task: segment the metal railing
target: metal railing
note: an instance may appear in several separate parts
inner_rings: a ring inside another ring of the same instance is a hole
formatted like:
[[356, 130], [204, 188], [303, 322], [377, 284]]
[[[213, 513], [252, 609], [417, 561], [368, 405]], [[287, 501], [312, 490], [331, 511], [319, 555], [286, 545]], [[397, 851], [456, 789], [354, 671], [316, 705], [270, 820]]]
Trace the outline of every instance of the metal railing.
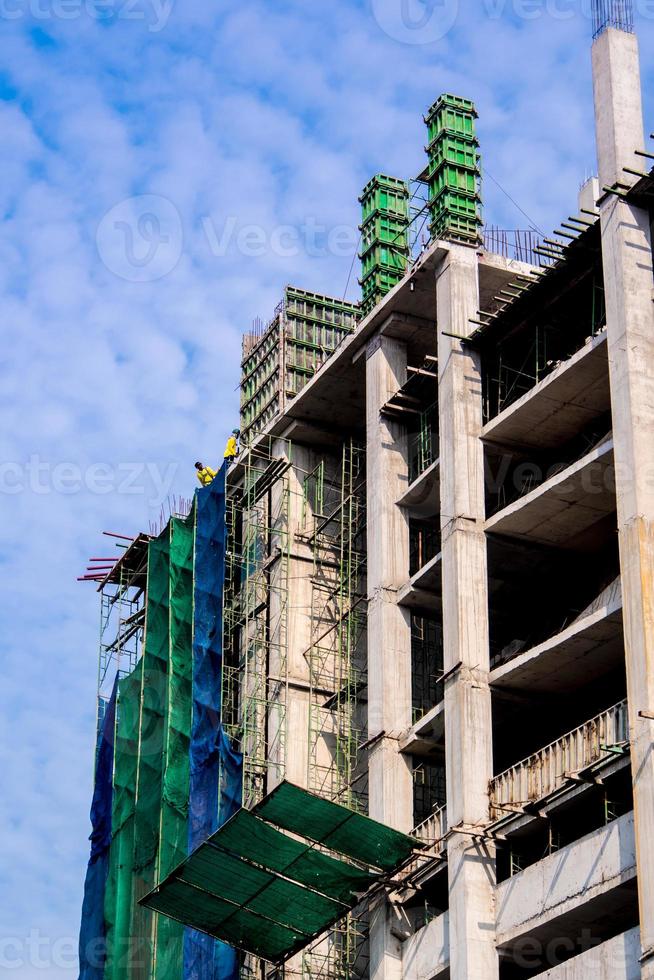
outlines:
[[432, 844], [444, 837], [447, 827], [447, 821], [446, 806], [442, 806], [414, 828], [412, 832], [412, 836], [427, 844]]
[[540, 799], [562, 786], [568, 774], [574, 773], [611, 754], [611, 748], [629, 741], [627, 703], [625, 699], [492, 779], [490, 787], [492, 817], [497, 819], [512, 809]]

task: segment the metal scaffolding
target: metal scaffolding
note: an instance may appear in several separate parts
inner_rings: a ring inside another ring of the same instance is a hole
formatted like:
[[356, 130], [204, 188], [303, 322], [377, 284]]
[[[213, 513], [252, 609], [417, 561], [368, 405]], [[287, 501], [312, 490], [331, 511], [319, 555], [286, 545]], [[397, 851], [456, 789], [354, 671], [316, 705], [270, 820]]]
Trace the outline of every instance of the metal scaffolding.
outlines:
[[[243, 806], [250, 808], [286, 775], [289, 686], [288, 621], [293, 570], [311, 563], [310, 599], [300, 599], [301, 591], [292, 590], [294, 606], [310, 617], [310, 646], [305, 652], [308, 680], [305, 696], [308, 716], [307, 785], [314, 792], [354, 808], [366, 809], [367, 769], [360, 748], [365, 739], [366, 592], [365, 571], [365, 451], [353, 441], [347, 441], [338, 453], [325, 453], [310, 473], [298, 464], [289, 441], [265, 439], [244, 453], [227, 498], [227, 541], [224, 622], [223, 723], [244, 755]], [[252, 956], [246, 956], [241, 968], [241, 976], [340, 980], [363, 975], [367, 952], [365, 929], [350, 916], [280, 969], [266, 968]], [[300, 678], [295, 676], [292, 684], [303, 686]]]
[[305, 480], [305, 517], [308, 527], [307, 539], [313, 556], [311, 603], [311, 644], [307, 653], [310, 681], [309, 734], [309, 789], [353, 808], [365, 807], [365, 775], [361, 767], [360, 746], [365, 739], [365, 724], [361, 712], [361, 695], [366, 685], [365, 487], [365, 451], [351, 439], [343, 445], [340, 459], [325, 457]]
[[243, 780], [243, 806], [250, 808], [263, 797], [268, 789], [284, 777], [286, 765], [286, 711], [288, 687], [287, 642], [289, 551], [289, 491], [287, 473], [290, 466], [290, 445], [276, 439], [274, 456], [270, 444], [245, 453], [243, 485], [228, 498], [228, 539], [224, 604], [225, 662], [223, 673], [224, 724], [244, 755]]
[[134, 669], [141, 652], [145, 622], [145, 609], [144, 605], [147, 575], [147, 549], [148, 535], [139, 535], [126, 550], [99, 585], [101, 604], [97, 696], [97, 731], [99, 735], [116, 676], [124, 677]]

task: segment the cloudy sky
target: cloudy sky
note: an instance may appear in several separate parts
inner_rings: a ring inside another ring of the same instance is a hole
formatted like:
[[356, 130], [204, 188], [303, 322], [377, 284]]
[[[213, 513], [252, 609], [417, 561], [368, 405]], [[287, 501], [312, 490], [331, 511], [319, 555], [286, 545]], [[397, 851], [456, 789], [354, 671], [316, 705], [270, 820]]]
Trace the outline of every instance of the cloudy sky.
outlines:
[[[256, 316], [269, 317], [285, 283], [342, 295], [355, 251], [359, 189], [378, 170], [410, 178], [424, 167], [422, 113], [443, 90], [474, 98], [480, 113], [486, 219], [504, 228], [536, 225], [549, 231], [574, 208], [578, 185], [594, 168], [587, 4], [579, 0], [464, 0], [411, 0], [72, 0], [0, 0], [0, 322], [2, 326], [0, 497], [3, 512], [0, 752], [0, 969], [11, 966], [14, 977], [72, 978], [89, 828], [99, 612], [93, 587], [75, 582], [88, 556], [109, 554], [101, 529], [133, 534], [157, 518], [163, 499], [193, 492], [195, 458], [215, 462], [236, 419], [240, 336]], [[653, 89], [654, 31], [652, 4], [641, 1], [639, 23], [646, 91]], [[356, 265], [348, 295], [355, 296]], [[645, 119], [654, 120], [651, 97]]]

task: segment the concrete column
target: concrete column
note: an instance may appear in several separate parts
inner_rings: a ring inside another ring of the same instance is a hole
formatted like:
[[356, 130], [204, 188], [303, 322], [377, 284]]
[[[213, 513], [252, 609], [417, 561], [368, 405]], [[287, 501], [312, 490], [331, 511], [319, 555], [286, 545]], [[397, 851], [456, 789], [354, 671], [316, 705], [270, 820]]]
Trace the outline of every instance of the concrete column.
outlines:
[[[653, 749], [654, 721], [640, 717], [640, 711], [654, 712], [654, 433], [654, 350], [653, 279], [649, 215], [614, 195], [607, 195], [600, 204], [614, 444], [626, 662], [634, 801], [643, 978], [654, 978], [654, 754]], [[629, 184], [635, 179], [622, 173], [621, 167], [634, 165], [633, 150], [644, 147], [638, 50], [636, 37], [610, 28], [594, 42], [592, 53], [598, 161], [601, 186], [610, 186], [616, 179]]]
[[478, 310], [478, 275], [476, 250], [454, 245], [437, 273], [442, 557], [443, 565], [443, 624], [444, 668], [446, 673], [445, 696], [447, 812], [451, 835], [448, 841], [450, 952], [450, 975], [453, 980], [491, 980], [498, 977], [498, 959], [495, 947], [495, 917], [494, 900], [495, 864], [493, 848], [475, 842], [467, 831], [485, 825], [489, 819], [488, 783], [492, 775], [492, 729], [489, 672], [488, 606], [483, 462], [481, 370], [478, 356], [446, 333], [465, 336], [472, 332], [469, 320]]
[[[268, 733], [268, 753], [274, 765], [270, 772], [268, 792], [283, 778], [308, 788], [310, 687], [309, 666], [306, 656], [311, 640], [312, 558], [310, 548], [297, 537], [304, 530], [303, 487], [304, 479], [315, 464], [315, 454], [305, 447], [293, 443], [290, 452], [291, 465], [283, 478], [275, 484], [271, 493], [273, 518], [279, 515], [279, 534], [273, 537], [273, 548], [279, 548], [281, 555], [271, 567], [269, 604], [270, 616], [269, 696], [274, 703], [279, 702], [279, 708], [272, 707], [269, 714]], [[273, 447], [273, 455], [283, 458], [289, 456], [289, 445], [279, 440]]]
[[[373, 740], [369, 750], [369, 816], [407, 833], [413, 827], [413, 783], [409, 760], [399, 752], [399, 735], [411, 725], [411, 658], [410, 615], [396, 602], [398, 589], [407, 581], [409, 572], [409, 533], [407, 516], [395, 503], [405, 486], [408, 474], [406, 427], [380, 417], [380, 409], [407, 379], [406, 345], [396, 340], [379, 336], [371, 341], [366, 352], [367, 506], [368, 652], [368, 738]], [[370, 980], [401, 980], [401, 945], [391, 930], [393, 911], [383, 898], [370, 912]]]

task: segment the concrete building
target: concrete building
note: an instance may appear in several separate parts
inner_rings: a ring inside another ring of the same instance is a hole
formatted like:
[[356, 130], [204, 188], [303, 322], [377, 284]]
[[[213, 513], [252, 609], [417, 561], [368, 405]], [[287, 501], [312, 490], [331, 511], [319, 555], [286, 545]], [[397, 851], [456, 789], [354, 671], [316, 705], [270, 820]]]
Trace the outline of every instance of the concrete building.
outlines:
[[[424, 847], [329, 933], [284, 965], [288, 975], [399, 980], [574, 980], [585, 977], [619, 980], [654, 977], [654, 367], [652, 228], [654, 185], [644, 141], [637, 42], [618, 3], [597, 24], [593, 60], [599, 178], [582, 188], [579, 212], [539, 248], [539, 265], [496, 254], [472, 242], [431, 240], [400, 280], [346, 336], [312, 377], [253, 436], [229, 474], [223, 719], [244, 753], [244, 806], [252, 807], [285, 779], [412, 836]], [[281, 973], [249, 959], [249, 970], [263, 977]]]

